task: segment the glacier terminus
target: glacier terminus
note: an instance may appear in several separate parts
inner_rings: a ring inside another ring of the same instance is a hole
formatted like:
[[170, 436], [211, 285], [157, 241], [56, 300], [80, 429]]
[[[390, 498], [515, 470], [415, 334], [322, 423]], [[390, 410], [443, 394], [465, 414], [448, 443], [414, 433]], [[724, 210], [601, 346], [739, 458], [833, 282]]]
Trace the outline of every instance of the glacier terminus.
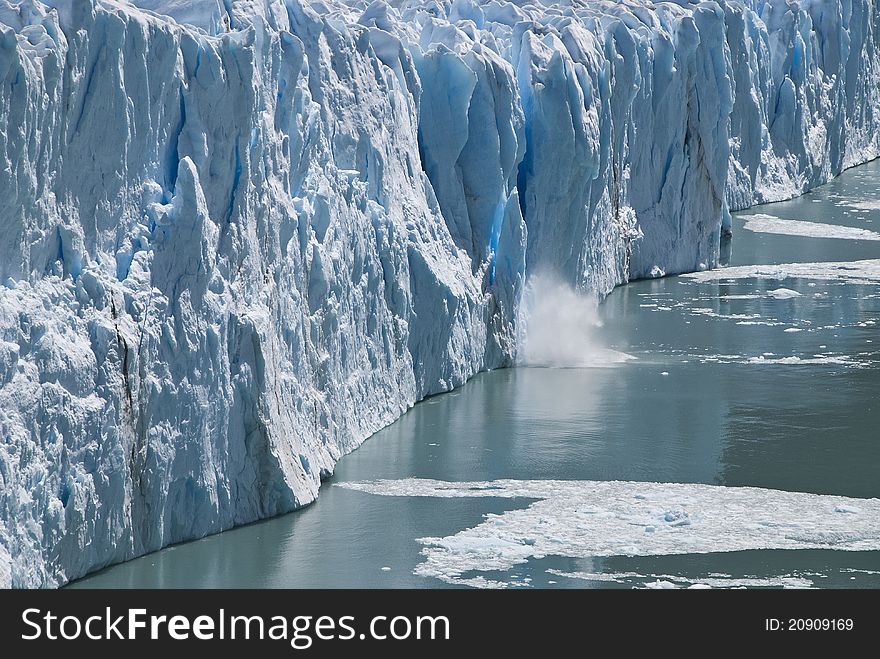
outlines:
[[873, 0], [560, 0], [204, 0], [0, 0], [0, 587], [56, 587], [113, 563], [310, 504], [338, 459], [425, 397], [455, 388], [480, 371], [515, 365], [525, 282], [533, 273], [549, 273], [572, 288], [600, 298], [630, 280], [715, 269], [734, 210], [798, 195], [880, 154], [880, 6]]

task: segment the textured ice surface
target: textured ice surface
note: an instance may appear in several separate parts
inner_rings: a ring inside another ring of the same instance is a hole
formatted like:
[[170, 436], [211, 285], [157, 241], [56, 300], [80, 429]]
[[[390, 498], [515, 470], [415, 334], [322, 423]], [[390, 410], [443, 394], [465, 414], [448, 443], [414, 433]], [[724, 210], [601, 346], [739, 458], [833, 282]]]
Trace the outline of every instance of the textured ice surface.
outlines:
[[516, 357], [518, 306], [526, 272], [551, 271], [574, 290], [600, 297], [626, 280], [714, 267], [730, 209], [797, 194], [878, 153], [878, 5], [868, 0], [670, 3], [578, 2], [287, 0], [0, 0], [0, 476], [0, 584], [53, 586], [111, 563], [307, 504], [339, 457], [426, 395], [454, 388], [479, 370], [512, 364]]
[[755, 488], [689, 484], [610, 481], [501, 480], [488, 482], [452, 482], [418, 479], [341, 483], [337, 486], [382, 496], [457, 497], [490, 497], [537, 500], [526, 507], [497, 514], [487, 514], [481, 524], [446, 537], [422, 538], [424, 561], [416, 567], [416, 574], [438, 578], [447, 582], [478, 586], [504, 586], [508, 583], [478, 573], [506, 571], [533, 558], [553, 555], [575, 558], [627, 555], [634, 556], [724, 552], [763, 549], [825, 549], [856, 551], [880, 549], [880, 499], [857, 499]]
[[746, 215], [744, 229], [755, 232], [778, 234], [795, 236], [876, 241], [880, 240], [880, 234], [869, 230], [851, 227], [827, 224], [816, 222], [785, 219], [765, 214]]

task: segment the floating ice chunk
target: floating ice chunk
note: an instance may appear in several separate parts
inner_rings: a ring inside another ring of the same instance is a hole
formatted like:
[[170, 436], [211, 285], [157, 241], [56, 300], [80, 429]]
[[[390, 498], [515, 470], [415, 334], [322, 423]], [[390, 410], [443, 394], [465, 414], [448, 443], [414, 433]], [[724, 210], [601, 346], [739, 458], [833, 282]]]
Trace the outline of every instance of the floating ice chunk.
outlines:
[[777, 299], [788, 299], [802, 296], [802, 294], [798, 292], [791, 289], [785, 288], [778, 288], [767, 292], [767, 296]]
[[760, 314], [727, 314], [719, 313], [710, 308], [700, 307], [696, 307], [689, 310], [691, 314], [721, 319], [740, 320], [754, 320], [760, 318]]
[[865, 211], [876, 210], [880, 209], [880, 200], [864, 200], [860, 201], [845, 201], [841, 203], [847, 206]]
[[[662, 587], [667, 589], [676, 588], [701, 589], [720, 588], [809, 588], [814, 585], [812, 581], [804, 576], [788, 574], [766, 577], [759, 577], [750, 575], [735, 577], [731, 575], [712, 573], [708, 575], [695, 577], [680, 575], [649, 575], [630, 572], [613, 572], [599, 573], [575, 571], [569, 572], [548, 568], [547, 573], [567, 578], [598, 582], [611, 582], [631, 585], [637, 588], [658, 588], [657, 583], [671, 584]], [[842, 570], [855, 572], [857, 570]]]
[[769, 359], [762, 356], [748, 358], [745, 363], [751, 364], [768, 365], [823, 365], [861, 366], [861, 363], [847, 356], [841, 355], [837, 356], [827, 355], [816, 357], [808, 357], [792, 356], [773, 359]]
[[818, 238], [846, 239], [876, 241], [880, 240], [880, 234], [863, 229], [806, 221], [785, 219], [766, 214], [753, 214], [745, 217], [745, 229], [754, 232]]
[[781, 280], [792, 278], [843, 282], [844, 283], [871, 284], [880, 283], [880, 258], [848, 262], [820, 262], [771, 265], [752, 265], [722, 268], [714, 270], [687, 274], [682, 277], [702, 283], [743, 279], [758, 279]]

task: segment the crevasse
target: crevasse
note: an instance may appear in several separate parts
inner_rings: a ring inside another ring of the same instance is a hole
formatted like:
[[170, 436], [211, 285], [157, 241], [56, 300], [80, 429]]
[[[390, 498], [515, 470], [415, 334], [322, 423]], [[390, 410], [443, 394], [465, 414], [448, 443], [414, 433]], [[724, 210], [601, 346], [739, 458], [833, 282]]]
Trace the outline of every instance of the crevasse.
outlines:
[[731, 210], [798, 194], [879, 153], [880, 119], [876, 34], [880, 21], [874, 0], [595, 2], [280, 0], [0, 0], [0, 586], [56, 586], [106, 565], [308, 504], [337, 459], [425, 396], [460, 385], [481, 369], [510, 365], [516, 357], [517, 307], [526, 273], [548, 270], [577, 288], [602, 295], [629, 279], [714, 268]]

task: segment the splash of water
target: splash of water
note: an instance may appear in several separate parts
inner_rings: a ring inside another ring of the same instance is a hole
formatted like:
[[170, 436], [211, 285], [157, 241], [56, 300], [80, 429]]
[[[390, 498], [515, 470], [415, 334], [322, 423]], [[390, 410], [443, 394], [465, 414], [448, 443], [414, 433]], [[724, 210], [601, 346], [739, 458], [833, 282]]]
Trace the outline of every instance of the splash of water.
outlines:
[[578, 368], [610, 365], [632, 359], [629, 355], [609, 349], [604, 345], [597, 331], [602, 325], [598, 310], [598, 302], [594, 296], [578, 292], [554, 275], [544, 273], [533, 275], [528, 281], [521, 305], [519, 322], [518, 361], [520, 365], [565, 368]]

